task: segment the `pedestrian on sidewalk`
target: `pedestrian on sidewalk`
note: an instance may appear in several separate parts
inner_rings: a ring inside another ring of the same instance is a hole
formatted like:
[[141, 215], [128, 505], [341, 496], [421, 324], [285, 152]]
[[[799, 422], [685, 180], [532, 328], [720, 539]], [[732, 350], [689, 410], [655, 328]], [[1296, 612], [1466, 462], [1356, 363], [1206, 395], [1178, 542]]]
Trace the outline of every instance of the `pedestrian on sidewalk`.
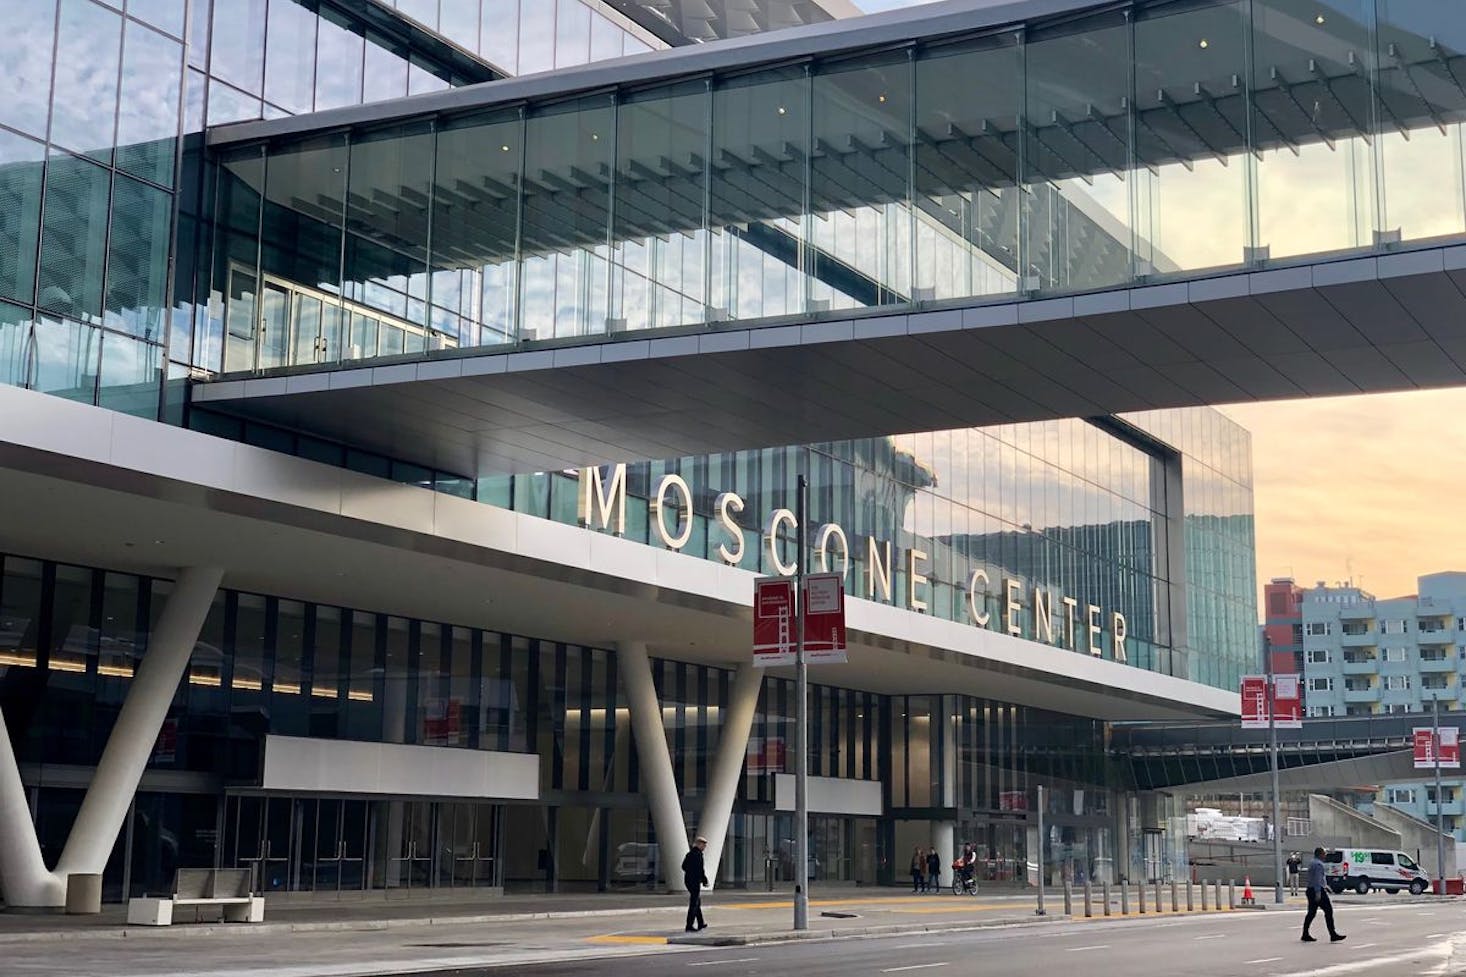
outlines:
[[1337, 932], [1334, 923], [1332, 906], [1326, 880], [1326, 868], [1323, 859], [1325, 851], [1321, 846], [1314, 850], [1314, 857], [1308, 871], [1306, 894], [1308, 908], [1303, 922], [1302, 941], [1307, 942], [1317, 941], [1309, 933], [1310, 926], [1320, 908], [1322, 909], [1331, 943], [1345, 940], [1345, 935]]
[[941, 868], [941, 859], [935, 847], [931, 847], [926, 856], [929, 890], [935, 894], [940, 894], [941, 890], [940, 880]]
[[681, 866], [685, 884], [689, 894], [689, 904], [685, 928], [687, 932], [694, 932], [708, 928], [702, 913], [700, 899], [701, 887], [708, 885], [708, 880], [705, 874], [704, 853], [707, 842], [706, 838], [698, 836], [693, 846], [684, 858]]
[[1286, 862], [1287, 875], [1290, 893], [1296, 896], [1299, 892], [1299, 879], [1302, 863], [1301, 853], [1294, 851], [1288, 858]]
[[914, 893], [926, 891], [926, 860], [925, 855], [919, 845], [914, 848], [910, 866]]

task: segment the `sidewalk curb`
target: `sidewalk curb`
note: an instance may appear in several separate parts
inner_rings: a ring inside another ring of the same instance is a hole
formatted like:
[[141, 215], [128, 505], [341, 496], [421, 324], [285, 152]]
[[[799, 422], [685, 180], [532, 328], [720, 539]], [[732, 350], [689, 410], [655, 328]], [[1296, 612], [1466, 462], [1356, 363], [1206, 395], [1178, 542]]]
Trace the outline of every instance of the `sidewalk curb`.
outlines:
[[1035, 915], [1008, 917], [977, 921], [972, 920], [944, 922], [888, 924], [834, 929], [780, 930], [720, 934], [716, 936], [684, 935], [668, 937], [668, 945], [723, 947], [810, 940], [824, 940], [938, 932], [960, 931], [1045, 924], [1068, 921], [1071, 917], [1058, 913], [1044, 916]]
[[177, 938], [223, 934], [267, 936], [289, 933], [344, 932], [372, 932], [441, 926], [601, 917], [625, 917], [665, 913], [685, 913], [684, 905], [596, 910], [578, 910], [466, 915], [285, 923], [234, 924], [212, 923], [182, 923], [166, 927], [120, 926], [83, 930], [58, 929], [53, 931], [0, 934], [0, 945], [96, 939]]

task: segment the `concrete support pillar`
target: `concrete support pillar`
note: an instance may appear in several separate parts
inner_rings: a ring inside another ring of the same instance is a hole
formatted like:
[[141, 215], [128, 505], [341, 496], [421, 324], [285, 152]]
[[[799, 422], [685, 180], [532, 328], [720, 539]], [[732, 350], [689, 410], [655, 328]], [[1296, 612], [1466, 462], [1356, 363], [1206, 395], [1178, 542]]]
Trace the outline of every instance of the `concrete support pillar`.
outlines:
[[659, 846], [659, 862], [664, 880], [671, 891], [685, 891], [680, 866], [689, 845], [659, 702], [656, 694], [647, 648], [643, 641], [618, 642], [619, 670], [626, 687], [633, 733], [637, 748], [643, 789], [648, 797]]
[[65, 889], [63, 881], [45, 868], [15, 756], [4, 719], [0, 713], [0, 893], [8, 907], [59, 907], [64, 905]]
[[721, 730], [707, 794], [699, 821], [699, 834], [708, 839], [705, 857], [706, 872], [710, 882], [715, 884], [719, 865], [727, 837], [732, 808], [744, 766], [748, 742], [762, 684], [763, 670], [746, 661], [736, 672], [727, 709], [722, 717]]
[[99, 873], [103, 872], [171, 704], [223, 576], [223, 569], [215, 567], [192, 567], [181, 570], [134, 677], [55, 871], [63, 883], [69, 873]]
[[949, 883], [952, 881], [954, 871], [951, 866], [956, 857], [956, 848], [955, 835], [956, 823], [952, 821], [938, 821], [933, 823], [931, 845], [937, 849], [941, 871], [941, 877]]

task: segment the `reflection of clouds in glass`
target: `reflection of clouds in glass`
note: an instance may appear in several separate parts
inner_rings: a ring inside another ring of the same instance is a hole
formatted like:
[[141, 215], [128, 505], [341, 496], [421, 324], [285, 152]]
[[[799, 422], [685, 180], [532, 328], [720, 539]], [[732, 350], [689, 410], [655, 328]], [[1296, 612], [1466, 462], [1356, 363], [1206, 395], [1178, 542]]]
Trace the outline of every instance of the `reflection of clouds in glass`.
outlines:
[[34, 2], [19, 5], [19, 9], [6, 11], [6, 43], [0, 46], [0, 75], [6, 79], [6, 93], [0, 100], [0, 122], [43, 138], [45, 131], [51, 81], [51, 57], [54, 35], [54, 7], [51, 3]]
[[113, 144], [121, 34], [121, 17], [84, 0], [62, 0], [52, 123], [52, 141], [75, 151], [88, 153], [107, 150]]

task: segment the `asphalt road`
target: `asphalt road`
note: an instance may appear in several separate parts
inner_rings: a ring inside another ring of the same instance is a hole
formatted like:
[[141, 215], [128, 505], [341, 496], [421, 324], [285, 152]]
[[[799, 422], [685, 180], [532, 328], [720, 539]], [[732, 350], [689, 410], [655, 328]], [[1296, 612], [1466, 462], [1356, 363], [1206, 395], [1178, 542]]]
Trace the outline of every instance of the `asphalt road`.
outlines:
[[[1363, 903], [1335, 907], [1338, 926], [1349, 938], [1340, 944], [1300, 942], [1301, 915], [1295, 911], [1244, 911], [1220, 916], [1060, 922], [1048, 925], [896, 937], [791, 943], [664, 953], [636, 958], [515, 967], [516, 977], [766, 977], [786, 974], [801, 977], [941, 977], [980, 973], [1019, 977], [1062, 977], [1077, 971], [1088, 977], [1324, 977], [1352, 974], [1445, 975], [1466, 973], [1466, 909], [1459, 905]], [[1321, 919], [1316, 922], [1314, 936], [1326, 936]], [[488, 977], [504, 971], [485, 970]]]

